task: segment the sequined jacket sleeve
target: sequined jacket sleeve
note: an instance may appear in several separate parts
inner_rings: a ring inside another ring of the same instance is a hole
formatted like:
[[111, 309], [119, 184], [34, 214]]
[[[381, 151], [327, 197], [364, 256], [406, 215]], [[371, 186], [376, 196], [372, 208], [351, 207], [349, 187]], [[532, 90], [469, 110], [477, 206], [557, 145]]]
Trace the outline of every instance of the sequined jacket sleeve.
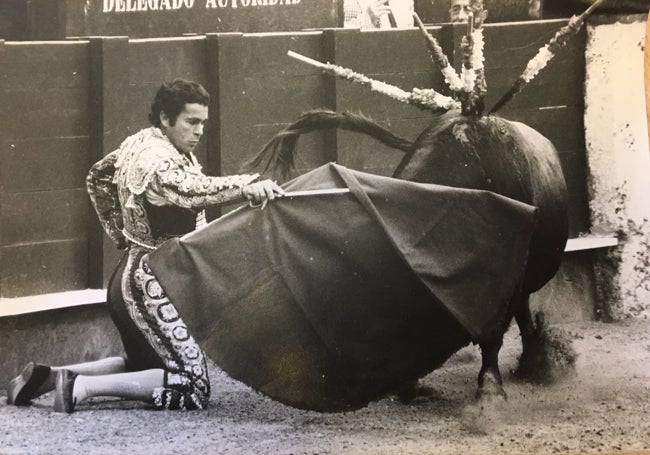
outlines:
[[102, 159], [92, 166], [86, 179], [87, 190], [93, 206], [98, 216], [101, 226], [116, 245], [118, 249], [123, 249], [127, 246], [125, 237], [122, 232], [123, 224], [121, 205], [119, 199], [117, 186], [114, 181], [115, 167], [115, 163], [118, 157], [117, 153], [113, 152]]
[[178, 159], [166, 159], [158, 166], [154, 174], [147, 192], [147, 197], [152, 203], [156, 203], [154, 194], [159, 196], [169, 203], [188, 209], [201, 209], [208, 206], [225, 204], [243, 201], [242, 188], [258, 179], [258, 174], [250, 175], [246, 174], [221, 177], [207, 176], [186, 160]]

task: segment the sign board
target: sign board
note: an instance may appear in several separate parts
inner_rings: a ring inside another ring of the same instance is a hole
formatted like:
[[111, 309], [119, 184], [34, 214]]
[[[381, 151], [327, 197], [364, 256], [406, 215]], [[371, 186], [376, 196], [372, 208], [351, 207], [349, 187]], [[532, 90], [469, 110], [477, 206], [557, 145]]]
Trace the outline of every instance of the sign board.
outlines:
[[128, 36], [137, 38], [175, 36], [194, 33], [238, 32], [247, 33], [262, 32], [299, 31], [304, 29], [336, 27], [338, 23], [337, 0], [95, 0], [91, 1], [79, 0], [59, 0], [65, 8], [65, 36]]

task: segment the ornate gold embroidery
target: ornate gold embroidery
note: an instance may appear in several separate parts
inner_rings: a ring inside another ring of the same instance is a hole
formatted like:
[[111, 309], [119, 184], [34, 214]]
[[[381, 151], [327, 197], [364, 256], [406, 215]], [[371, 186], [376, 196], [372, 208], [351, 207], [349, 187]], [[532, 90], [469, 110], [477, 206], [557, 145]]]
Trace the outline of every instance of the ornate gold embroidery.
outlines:
[[86, 180], [87, 190], [94, 208], [98, 216], [100, 223], [107, 234], [120, 250], [127, 247], [125, 237], [122, 233], [123, 226], [122, 213], [122, 209], [118, 195], [117, 187], [114, 181], [115, 167], [115, 163], [118, 157], [117, 153], [113, 152], [92, 166]]
[[148, 199], [152, 205], [172, 205], [189, 209], [201, 209], [207, 206], [226, 203], [241, 200], [241, 189], [246, 185], [256, 180], [258, 175], [239, 175], [227, 177], [208, 177], [201, 173], [200, 167], [193, 155], [187, 156], [179, 153], [163, 133], [157, 128], [153, 127], [143, 130], [127, 138], [113, 155], [110, 162], [101, 164], [115, 170], [114, 183], [118, 191], [118, 206], [121, 210], [123, 237], [136, 244], [150, 248], [156, 248], [170, 237], [165, 236], [154, 238], [145, 203]]

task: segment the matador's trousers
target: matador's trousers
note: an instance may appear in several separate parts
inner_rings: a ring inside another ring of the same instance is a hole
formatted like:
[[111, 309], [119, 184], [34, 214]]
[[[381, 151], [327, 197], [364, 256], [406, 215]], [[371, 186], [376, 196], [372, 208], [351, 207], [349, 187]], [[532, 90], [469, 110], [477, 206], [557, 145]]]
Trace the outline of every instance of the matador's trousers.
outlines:
[[112, 276], [108, 288], [108, 303], [110, 315], [116, 325], [125, 348], [127, 371], [138, 371], [155, 368], [165, 369], [164, 386], [156, 389], [152, 397], [155, 407], [161, 409], [202, 409], [207, 407], [210, 395], [210, 386], [205, 355], [190, 334], [186, 326], [148, 266], [146, 260], [147, 249], [133, 245], [124, 256]]

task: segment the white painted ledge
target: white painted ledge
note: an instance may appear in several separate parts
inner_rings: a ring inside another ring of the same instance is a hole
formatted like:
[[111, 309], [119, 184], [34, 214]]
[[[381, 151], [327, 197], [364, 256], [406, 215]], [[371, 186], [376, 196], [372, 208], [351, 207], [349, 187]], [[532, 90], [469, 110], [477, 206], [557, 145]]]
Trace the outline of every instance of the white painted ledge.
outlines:
[[0, 298], [0, 317], [18, 315], [48, 310], [79, 306], [106, 302], [106, 289], [89, 289], [85, 290], [70, 291], [14, 298]]
[[618, 245], [618, 239], [614, 237], [585, 236], [585, 237], [574, 238], [568, 240], [565, 248], [565, 252], [585, 250], [610, 247]]

